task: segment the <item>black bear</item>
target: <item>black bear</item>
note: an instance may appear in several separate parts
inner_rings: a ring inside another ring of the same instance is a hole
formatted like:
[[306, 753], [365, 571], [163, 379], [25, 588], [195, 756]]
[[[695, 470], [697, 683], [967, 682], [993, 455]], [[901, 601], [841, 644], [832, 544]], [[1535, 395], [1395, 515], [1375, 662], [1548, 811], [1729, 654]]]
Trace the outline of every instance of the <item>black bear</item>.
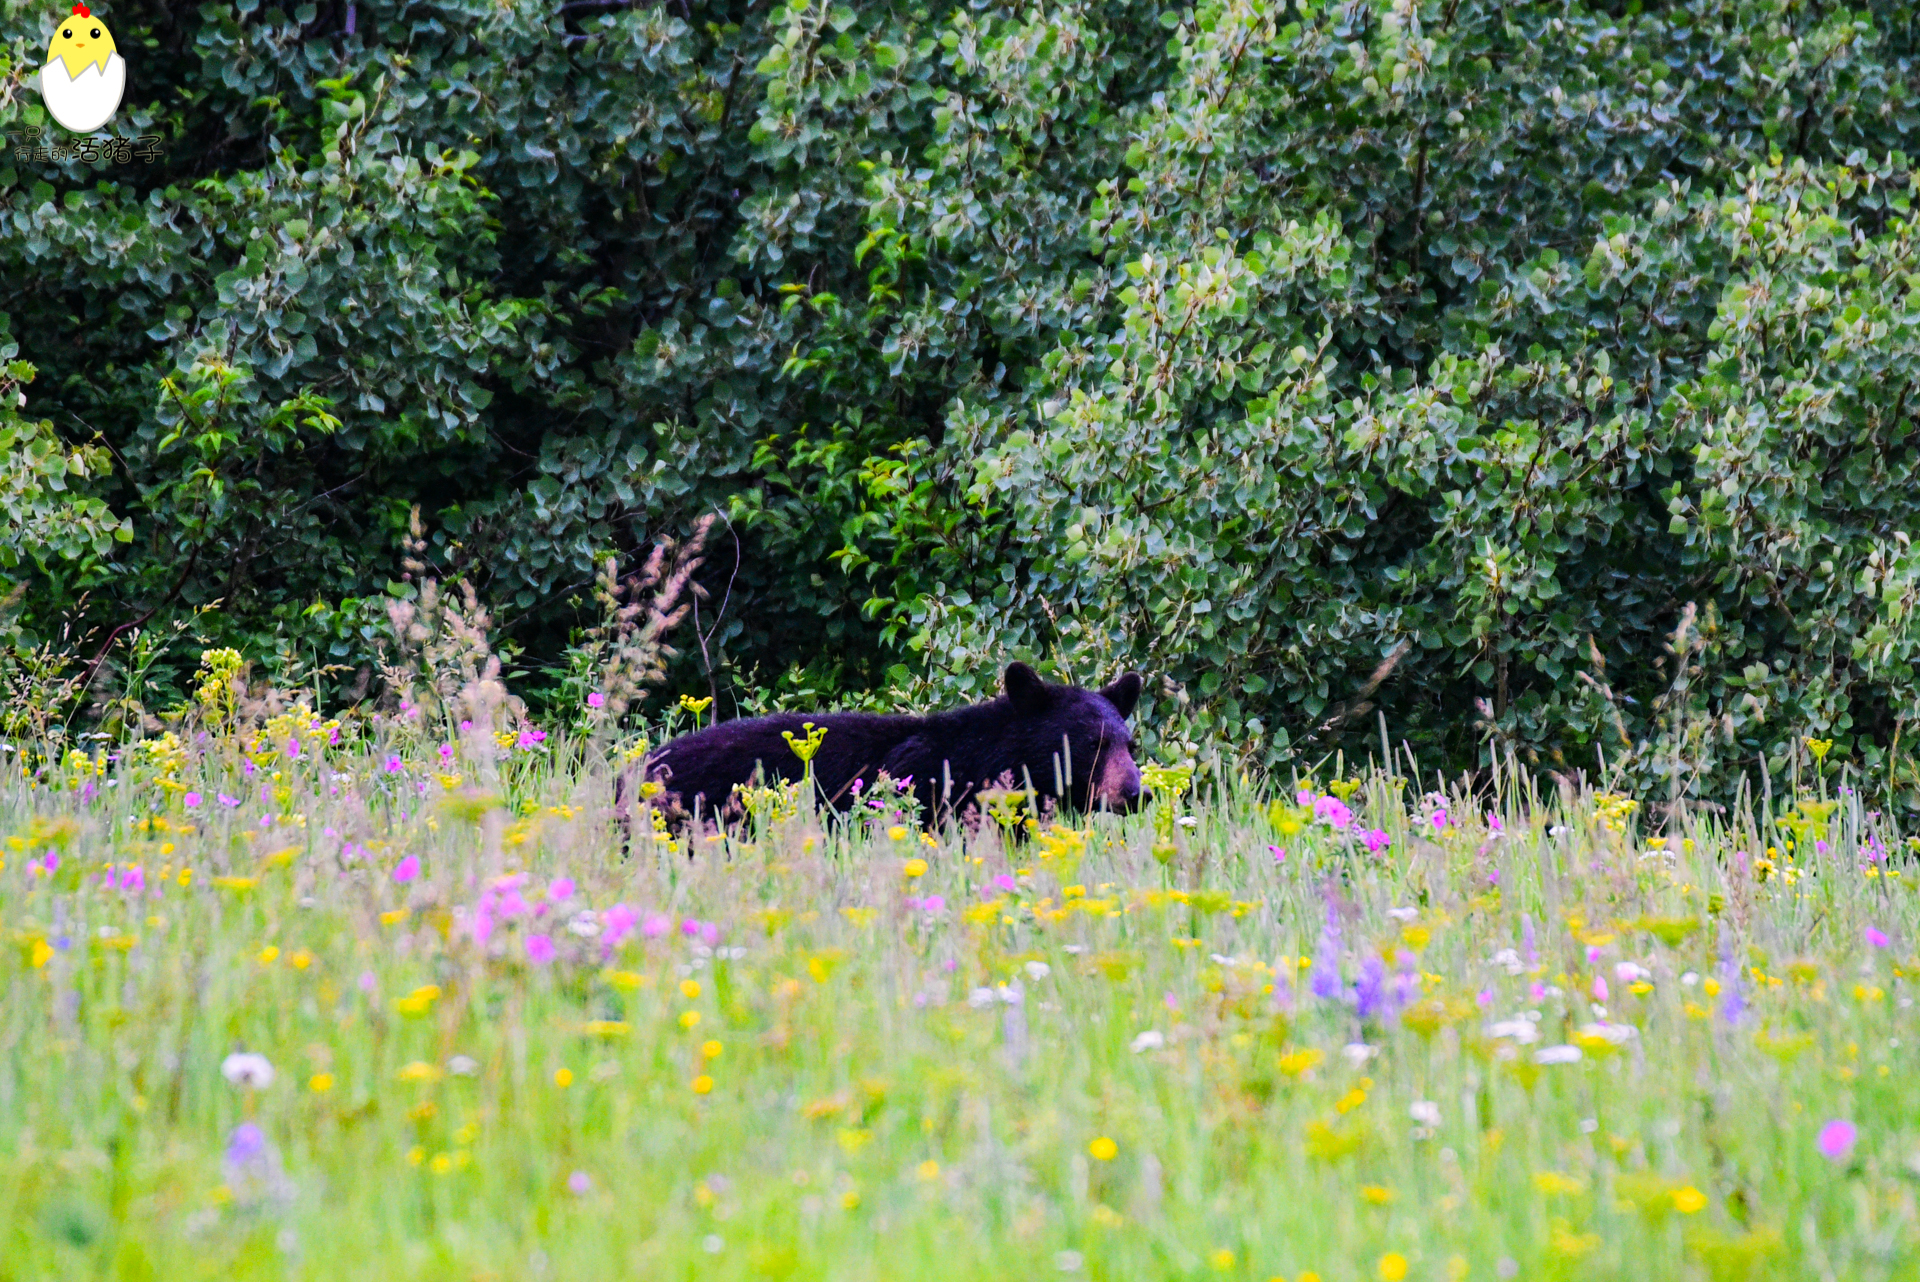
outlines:
[[[911, 780], [923, 822], [932, 825], [960, 813], [1004, 775], [1074, 809], [1130, 810], [1141, 801], [1141, 779], [1127, 722], [1143, 687], [1139, 673], [1127, 672], [1099, 691], [1045, 682], [1031, 667], [1017, 661], [1004, 670], [1004, 693], [983, 703], [924, 716], [852, 713], [782, 714], [725, 722], [670, 741], [646, 757], [643, 776], [665, 787], [656, 802], [667, 815], [731, 817], [739, 813], [734, 788], [752, 782], [758, 766], [766, 778], [801, 779], [805, 768], [781, 732], [806, 739], [805, 722], [826, 730], [811, 764], [820, 795], [836, 809], [846, 810], [856, 799], [856, 780], [871, 786], [882, 772], [894, 780]], [[630, 787], [624, 773], [616, 784], [616, 811], [624, 821]]]

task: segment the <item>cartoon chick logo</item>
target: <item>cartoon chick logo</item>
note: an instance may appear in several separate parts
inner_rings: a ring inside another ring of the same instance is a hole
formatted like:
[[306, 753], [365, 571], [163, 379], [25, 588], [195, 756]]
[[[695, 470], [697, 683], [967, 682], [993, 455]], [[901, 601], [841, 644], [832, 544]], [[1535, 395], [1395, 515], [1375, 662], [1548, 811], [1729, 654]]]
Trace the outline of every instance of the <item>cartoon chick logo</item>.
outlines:
[[40, 72], [40, 87], [45, 107], [57, 122], [73, 133], [92, 133], [111, 119], [121, 102], [125, 85], [125, 65], [106, 26], [84, 3], [74, 3], [71, 16], [60, 24], [49, 43], [47, 60]]

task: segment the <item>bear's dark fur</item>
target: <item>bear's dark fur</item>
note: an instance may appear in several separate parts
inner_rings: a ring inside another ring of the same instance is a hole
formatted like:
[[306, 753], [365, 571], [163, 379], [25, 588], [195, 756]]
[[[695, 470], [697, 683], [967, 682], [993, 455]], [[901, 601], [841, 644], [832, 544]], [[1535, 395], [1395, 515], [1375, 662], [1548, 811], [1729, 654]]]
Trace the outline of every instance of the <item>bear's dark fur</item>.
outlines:
[[[784, 730], [803, 740], [807, 721], [827, 730], [811, 763], [818, 790], [826, 802], [841, 811], [853, 804], [855, 780], [872, 785], [882, 771], [894, 780], [911, 779], [923, 822], [932, 825], [974, 806], [977, 794], [1009, 773], [1018, 787], [1030, 782], [1037, 794], [1074, 809], [1131, 810], [1141, 799], [1141, 785], [1127, 722], [1143, 685], [1139, 673], [1127, 672], [1099, 691], [1047, 683], [1025, 664], [1013, 663], [1003, 673], [1004, 693], [984, 703], [924, 716], [851, 713], [783, 714], [721, 723], [663, 744], [644, 763], [645, 777], [663, 783], [666, 792], [655, 801], [671, 817], [736, 817], [735, 787], [753, 782], [757, 766], [766, 778], [801, 779], [804, 767], [781, 734]], [[624, 774], [616, 785], [616, 811], [625, 821], [632, 786]]]

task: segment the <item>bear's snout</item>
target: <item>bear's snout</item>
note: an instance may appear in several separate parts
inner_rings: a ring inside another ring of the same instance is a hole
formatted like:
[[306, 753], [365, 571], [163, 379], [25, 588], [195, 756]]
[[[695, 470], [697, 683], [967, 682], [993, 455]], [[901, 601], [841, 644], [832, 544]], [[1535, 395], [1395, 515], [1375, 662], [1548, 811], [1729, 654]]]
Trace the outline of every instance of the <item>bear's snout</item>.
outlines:
[[1122, 750], [1107, 754], [1093, 782], [1091, 799], [1094, 806], [1122, 813], [1130, 812], [1140, 804], [1142, 793], [1142, 780], [1137, 766], [1129, 752]]

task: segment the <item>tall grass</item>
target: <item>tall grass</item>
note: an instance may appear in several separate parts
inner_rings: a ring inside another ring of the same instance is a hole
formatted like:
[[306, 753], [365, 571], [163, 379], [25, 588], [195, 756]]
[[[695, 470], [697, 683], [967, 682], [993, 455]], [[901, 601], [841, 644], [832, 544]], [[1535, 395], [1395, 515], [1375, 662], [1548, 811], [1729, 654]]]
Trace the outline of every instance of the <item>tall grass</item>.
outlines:
[[25, 763], [0, 789], [0, 916], [13, 946], [0, 952], [0, 1277], [746, 1278], [1283, 1277], [1904, 1278], [1920, 1264], [1914, 1191], [1920, 1151], [1910, 1084], [1915, 903], [1882, 819], [1814, 778], [1777, 808], [1650, 839], [1628, 801], [1582, 793], [1542, 800], [1510, 776], [1498, 812], [1373, 772], [1275, 801], [1224, 779], [1164, 812], [1054, 824], [1010, 844], [995, 823], [925, 837], [888, 809], [832, 826], [788, 798], [742, 834], [644, 842], [622, 861], [608, 815], [620, 744], [516, 731], [431, 737], [405, 712], [330, 722], [297, 703], [269, 717], [165, 734], [127, 752]]

